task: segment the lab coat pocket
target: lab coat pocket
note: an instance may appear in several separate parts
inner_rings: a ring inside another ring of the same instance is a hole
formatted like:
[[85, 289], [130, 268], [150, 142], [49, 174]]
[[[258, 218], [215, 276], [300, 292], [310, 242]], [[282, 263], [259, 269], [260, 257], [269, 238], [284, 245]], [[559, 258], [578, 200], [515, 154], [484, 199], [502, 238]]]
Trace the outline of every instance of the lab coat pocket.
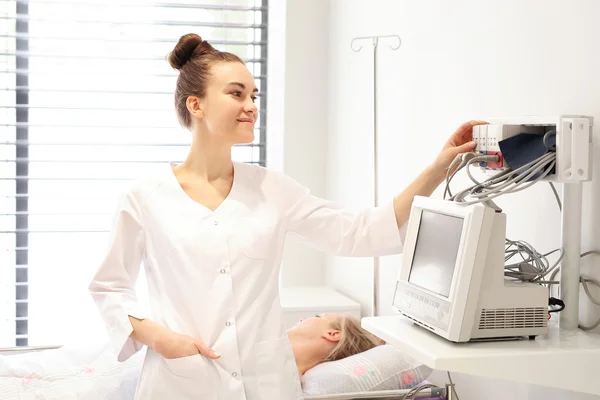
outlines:
[[300, 379], [291, 345], [287, 335], [277, 339], [260, 342], [255, 345], [257, 380], [260, 395], [262, 400], [271, 400], [275, 399], [286, 400], [297, 400], [303, 398]]
[[272, 246], [276, 237], [276, 224], [267, 218], [251, 217], [242, 218], [236, 233], [240, 249], [245, 256], [252, 259], [264, 259]]
[[185, 378], [190, 378], [207, 377], [207, 369], [205, 357], [200, 354], [194, 355], [171, 359], [164, 359], [165, 364], [174, 375]]
[[166, 377], [169, 384], [173, 389], [173, 394], [177, 393], [178, 399], [206, 399], [211, 400], [216, 399], [216, 392], [213, 388], [208, 375], [208, 360], [201, 354], [172, 359], [162, 359], [163, 365], [165, 369], [163, 376]]

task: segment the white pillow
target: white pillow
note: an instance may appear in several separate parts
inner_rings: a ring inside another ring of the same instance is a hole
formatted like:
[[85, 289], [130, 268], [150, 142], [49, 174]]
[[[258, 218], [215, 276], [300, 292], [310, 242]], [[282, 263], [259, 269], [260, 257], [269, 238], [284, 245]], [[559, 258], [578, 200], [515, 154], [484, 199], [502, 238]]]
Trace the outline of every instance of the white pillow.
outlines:
[[340, 360], [322, 363], [307, 371], [302, 378], [303, 391], [305, 395], [318, 395], [381, 390], [397, 390], [413, 388], [422, 382], [431, 374], [432, 370], [425, 365], [421, 365], [411, 358], [403, 354], [391, 345], [387, 344], [376, 347], [364, 352]]

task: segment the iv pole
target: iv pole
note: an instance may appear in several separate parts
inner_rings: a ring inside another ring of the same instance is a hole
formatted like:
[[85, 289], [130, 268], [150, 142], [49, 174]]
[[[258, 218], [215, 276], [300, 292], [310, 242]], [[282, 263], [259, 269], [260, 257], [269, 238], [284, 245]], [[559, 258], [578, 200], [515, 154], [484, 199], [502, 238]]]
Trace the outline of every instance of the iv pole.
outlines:
[[[355, 52], [360, 52], [363, 46], [356, 48], [355, 43], [361, 40], [371, 40], [373, 48], [373, 128], [374, 150], [373, 162], [374, 166], [373, 172], [374, 186], [374, 207], [379, 206], [379, 200], [378, 196], [379, 192], [378, 171], [378, 147], [377, 100], [377, 52], [380, 39], [394, 38], [398, 43], [394, 46], [388, 46], [393, 50], [400, 48], [401, 40], [398, 35], [385, 35], [383, 36], [366, 36], [353, 38], [350, 45], [351, 49]], [[374, 257], [373, 264], [373, 273], [372, 278], [373, 282], [372, 303], [372, 316], [377, 316], [378, 312], [377, 292], [379, 279], [379, 257]]]

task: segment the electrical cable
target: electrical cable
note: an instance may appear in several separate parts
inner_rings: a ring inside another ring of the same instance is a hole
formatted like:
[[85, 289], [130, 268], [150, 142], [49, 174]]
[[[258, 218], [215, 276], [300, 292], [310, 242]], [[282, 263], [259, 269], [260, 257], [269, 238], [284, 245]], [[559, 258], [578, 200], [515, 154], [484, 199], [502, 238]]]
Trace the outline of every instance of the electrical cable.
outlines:
[[600, 327], [600, 319], [598, 319], [595, 323], [589, 326], [588, 326], [581, 324], [578, 325], [579, 328], [585, 331], [590, 331], [596, 329], [599, 325]]
[[[550, 281], [549, 286], [556, 285], [560, 283], [560, 281], [555, 280], [556, 276], [560, 271], [560, 269], [555, 269], [551, 275], [550, 276]], [[600, 255], [600, 251], [592, 250], [593, 251], [588, 251], [581, 254], [579, 258], [584, 258], [590, 255]], [[560, 293], [557, 294], [560, 296]]]
[[555, 144], [551, 146], [548, 143], [549, 137], [553, 136], [556, 137], [556, 132], [555, 130], [551, 130], [551, 131], [546, 132], [543, 137], [543, 144], [547, 151], [556, 151], [556, 144]]
[[[592, 303], [596, 305], [600, 305], [600, 301], [593, 297], [589, 290], [588, 283], [589, 281], [598, 287], [600, 287], [600, 281], [592, 278], [588, 278], [580, 277], [580, 282], [582, 283], [585, 292], [588, 298]], [[589, 326], [580, 323], [579, 328], [583, 330], [588, 331], [595, 329], [600, 325], [600, 317], [595, 323]], [[598, 252], [592, 252], [597, 253]]]
[[[580, 282], [582, 283], [585, 292], [588, 298], [593, 304], [600, 305], [600, 301], [596, 300], [592, 295], [589, 290], [588, 286], [588, 282], [591, 282], [600, 288], [600, 282], [592, 278], [588, 278], [580, 277]], [[587, 331], [593, 330], [600, 326], [600, 317], [595, 323], [589, 326], [580, 323], [578, 326], [581, 329]]]
[[497, 156], [487, 156], [480, 153], [474, 152], [469, 152], [463, 153], [457, 155], [448, 168], [446, 172], [446, 184], [443, 196], [444, 200], [448, 196], [452, 196], [450, 189], [450, 182], [458, 172], [470, 163], [471, 161], [476, 162], [493, 162], [498, 161], [499, 157]]
[[[460, 154], [453, 161], [447, 173], [446, 188], [444, 192], [444, 199], [447, 193], [450, 193], [450, 199], [456, 202], [461, 202], [466, 204], [473, 204], [490, 200], [502, 194], [514, 193], [527, 188], [543, 179], [553, 171], [556, 164], [556, 158], [555, 145], [550, 145], [549, 141], [552, 136], [556, 136], [556, 131], [552, 130], [545, 133], [543, 137], [543, 143], [547, 152], [536, 159], [525, 164], [514, 170], [509, 168], [481, 183], [473, 177], [469, 169], [474, 163], [484, 161], [473, 155], [478, 153], [473, 152]], [[475, 185], [468, 188], [453, 196], [449, 190], [449, 184], [453, 176], [463, 167], [467, 167], [467, 173]], [[498, 155], [486, 157], [495, 157], [496, 163], [499, 159]], [[457, 169], [453, 171], [453, 169], [460, 163]], [[474, 200], [467, 200], [470, 196]], [[448, 175], [452, 171], [452, 176]], [[518, 187], [526, 183], [523, 187]]]
[[558, 204], [559, 210], [560, 211], [562, 211], [562, 203], [560, 199], [560, 197], [555, 186], [552, 182], [548, 182], [555, 196], [555, 198]]
[[[584, 289], [586, 295], [591, 302], [596, 305], [600, 305], [600, 300], [597, 300], [590, 292], [588, 284], [591, 283], [600, 288], [600, 283], [597, 279], [591, 278], [582, 277], [580, 277], [580, 282]], [[595, 323], [589, 326], [580, 323], [578, 326], [581, 329], [587, 331], [593, 330], [600, 326], [600, 317]], [[559, 268], [552, 273], [550, 277], [550, 281], [547, 285], [551, 288], [552, 285], [559, 284], [561, 281], [555, 281], [555, 276], [560, 272]], [[590, 255], [600, 255], [600, 251], [593, 250], [582, 253], [580, 256], [582, 258], [586, 257]]]
[[[517, 255], [521, 256], [521, 260], [515, 263], [505, 264], [505, 276], [519, 280], [529, 282], [541, 283], [542, 279], [557, 268], [562, 260], [564, 254], [563, 250], [559, 248], [543, 254], [539, 253], [535, 248], [525, 241], [514, 241], [507, 238], [505, 240], [506, 245], [505, 252], [505, 262], [507, 262]], [[558, 258], [551, 266], [547, 257], [557, 252], [561, 252]]]
[[[475, 163], [488, 162], [499, 162], [499, 155], [490, 156], [475, 152], [462, 153], [456, 156], [447, 170], [446, 177], [446, 185], [443, 199], [450, 195], [450, 200], [468, 205], [488, 201], [503, 194], [514, 193], [525, 189], [540, 181], [553, 172], [556, 164], [556, 146], [549, 143], [550, 138], [556, 135], [556, 131], [552, 130], [545, 133], [543, 137], [543, 145], [548, 152], [514, 170], [510, 168], [503, 170], [498, 174], [482, 182], [474, 178], [470, 171], [470, 167]], [[450, 182], [457, 172], [466, 167], [468, 177], [476, 184], [452, 196], [450, 188]], [[562, 207], [556, 188], [550, 183], [560, 208]]]
[[[483, 182], [477, 181], [470, 172], [470, 165], [492, 159], [498, 160], [498, 156], [482, 156], [472, 152], [458, 155], [453, 161], [447, 171], [446, 178], [446, 187], [444, 193], [444, 199], [448, 194], [456, 202], [463, 193], [480, 198], [472, 203], [484, 202], [491, 203], [491, 198], [498, 196], [511, 185], [518, 185], [529, 180], [547, 166], [552, 164], [554, 153], [547, 153], [541, 158], [533, 161], [516, 170], [505, 170]], [[563, 252], [561, 248], [545, 254], [538, 253], [532, 246], [525, 242], [506, 239], [507, 246], [505, 254], [507, 261], [517, 254], [521, 255], [522, 260], [518, 263], [505, 265], [505, 276], [516, 279], [532, 282], [540, 281], [557, 267], [562, 259]], [[473, 187], [453, 196], [450, 187], [450, 182], [459, 170], [465, 167], [470, 179], [475, 183]], [[546, 257], [557, 251], [561, 252], [559, 259], [551, 267]], [[513, 188], [506, 192], [513, 192], [524, 189], [537, 182], [546, 175], [541, 176], [517, 189]], [[473, 189], [478, 190], [485, 186], [489, 193], [474, 193]], [[460, 202], [465, 205], [470, 202]], [[495, 196], [490, 194], [496, 192]], [[497, 206], [492, 206], [498, 210]], [[528, 257], [523, 257], [524, 253]]]
[[600, 287], [600, 283], [598, 280], [591, 278], [580, 277], [580, 281], [582, 284], [584, 288], [584, 290], [589, 299], [593, 304], [598, 305], [600, 306], [600, 301], [594, 298], [592, 294], [590, 293], [588, 285], [588, 281], [594, 284], [598, 287]]
[[550, 297], [549, 300], [549, 306], [559, 306], [559, 308], [550, 310], [547, 312], [552, 313], [559, 312], [565, 309], [565, 304], [561, 299], [553, 298], [555, 297]]
[[[528, 188], [546, 177], [550, 173], [556, 162], [556, 157], [555, 153], [548, 153], [535, 160], [515, 170], [510, 169], [501, 171], [500, 173], [482, 182], [478, 182], [470, 173], [468, 175], [475, 184], [450, 197], [451, 200], [462, 205], [467, 205], [485, 202], [504, 194], [514, 193]], [[476, 161], [476, 157], [467, 162], [466, 168], [468, 168]]]

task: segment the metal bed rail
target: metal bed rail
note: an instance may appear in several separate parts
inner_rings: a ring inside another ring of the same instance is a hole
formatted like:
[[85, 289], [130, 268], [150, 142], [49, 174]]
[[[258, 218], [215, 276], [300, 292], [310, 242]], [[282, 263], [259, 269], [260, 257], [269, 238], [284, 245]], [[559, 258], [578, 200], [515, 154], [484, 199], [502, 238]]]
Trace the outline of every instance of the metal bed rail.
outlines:
[[413, 395], [415, 389], [377, 391], [367, 392], [357, 392], [323, 395], [315, 395], [305, 396], [303, 400], [370, 400], [374, 399], [383, 400], [396, 400], [413, 399], [436, 398], [445, 397], [447, 392], [446, 388], [430, 387]]

